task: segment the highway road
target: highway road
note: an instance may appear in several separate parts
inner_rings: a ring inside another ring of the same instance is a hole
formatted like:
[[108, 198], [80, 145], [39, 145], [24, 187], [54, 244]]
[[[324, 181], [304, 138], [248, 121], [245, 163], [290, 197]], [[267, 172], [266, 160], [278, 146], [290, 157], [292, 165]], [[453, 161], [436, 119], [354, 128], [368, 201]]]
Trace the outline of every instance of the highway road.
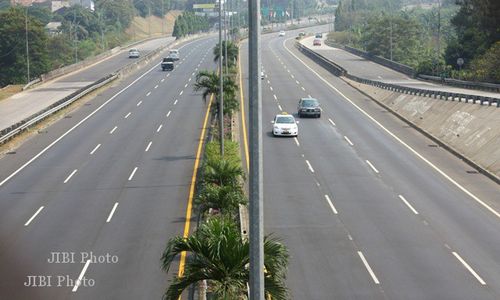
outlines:
[[[214, 38], [204, 38], [179, 46], [181, 59], [173, 72], [162, 72], [158, 62], [152, 63], [102, 92], [80, 109], [70, 113], [43, 132], [26, 142], [13, 153], [0, 159], [0, 287], [0, 299], [160, 299], [173, 273], [167, 276], [160, 268], [160, 258], [168, 238], [183, 234], [189, 192], [195, 159], [207, 106], [199, 93], [194, 93], [195, 72], [202, 69], [215, 69], [212, 53]], [[74, 261], [52, 261], [54, 252], [74, 252]], [[48, 277], [32, 277], [28, 276], [51, 276], [51, 287], [36, 287], [32, 284], [48, 283]], [[75, 289], [75, 283], [78, 277], [87, 279]]]
[[[368, 99], [338, 78], [330, 74], [294, 49], [293, 44], [297, 30], [280, 39], [277, 34], [263, 35], [262, 40], [262, 61], [266, 76], [262, 83], [263, 109], [264, 202], [264, 221], [266, 234], [273, 233], [281, 237], [290, 250], [291, 258], [287, 279], [292, 299], [494, 299], [500, 298], [500, 187], [484, 176], [471, 172], [471, 168]], [[321, 119], [300, 119], [298, 139], [272, 137], [270, 122], [276, 114], [284, 111], [295, 114], [298, 99], [309, 95], [320, 100], [323, 111]], [[246, 53], [242, 60], [244, 85], [248, 78]], [[245, 42], [242, 47], [243, 54], [248, 52]], [[245, 89], [245, 104], [248, 105], [248, 95]]]

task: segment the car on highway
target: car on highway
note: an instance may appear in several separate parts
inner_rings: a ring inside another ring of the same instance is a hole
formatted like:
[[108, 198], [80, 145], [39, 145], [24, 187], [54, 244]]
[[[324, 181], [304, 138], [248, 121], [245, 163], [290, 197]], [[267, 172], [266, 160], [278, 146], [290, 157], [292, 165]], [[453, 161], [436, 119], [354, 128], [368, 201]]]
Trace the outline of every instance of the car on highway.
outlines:
[[313, 41], [313, 46], [321, 46], [321, 39], [315, 38]]
[[163, 58], [161, 65], [162, 70], [165, 71], [172, 71], [174, 68], [174, 63], [172, 58], [170, 57], [165, 57], [167, 58]]
[[140, 53], [138, 49], [133, 48], [129, 50], [129, 58], [138, 58], [140, 57]]
[[298, 103], [298, 109], [297, 107], [298, 115], [301, 118], [305, 116], [312, 116], [318, 118], [322, 117], [321, 116], [321, 112], [322, 112], [319, 101], [317, 99], [313, 98], [301, 98]]
[[263, 80], [265, 77], [265, 75], [263, 71], [261, 71], [261, 79]]
[[279, 33], [279, 37], [284, 37], [285, 35], [285, 31], [281, 30]]
[[321, 33], [316, 33], [315, 38], [321, 39], [322, 37], [323, 39], [323, 34]]
[[298, 136], [298, 127], [297, 125], [299, 122], [295, 120], [295, 118], [291, 115], [284, 112], [281, 114], [277, 114], [274, 119], [274, 120], [270, 122], [274, 125], [272, 130], [273, 136]]
[[179, 60], [179, 50], [175, 49], [171, 49], [169, 52], [169, 57], [170, 57], [174, 60]]

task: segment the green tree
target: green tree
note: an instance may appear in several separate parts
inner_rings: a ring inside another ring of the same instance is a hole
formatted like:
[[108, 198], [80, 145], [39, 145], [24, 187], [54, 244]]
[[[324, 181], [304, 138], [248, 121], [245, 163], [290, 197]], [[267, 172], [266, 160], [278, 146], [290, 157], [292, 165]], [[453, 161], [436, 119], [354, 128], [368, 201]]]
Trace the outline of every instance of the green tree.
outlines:
[[220, 186], [229, 186], [234, 188], [239, 186], [238, 178], [243, 176], [244, 173], [240, 165], [234, 164], [227, 160], [223, 159], [212, 159], [207, 161], [205, 166], [204, 173], [204, 179], [207, 183], [211, 183]]
[[[169, 270], [174, 259], [185, 250], [190, 254], [186, 263], [184, 273], [181, 277], [175, 276], [163, 297], [168, 300], [177, 300], [184, 290], [192, 284], [207, 280], [211, 289], [217, 298], [226, 300], [233, 299], [239, 299], [247, 294], [247, 284], [249, 280], [249, 241], [242, 238], [238, 226], [229, 218], [215, 218], [210, 219], [199, 227], [189, 238], [175, 237], [169, 240], [161, 259], [162, 267], [165, 271]], [[267, 235], [264, 239], [265, 292], [266, 298], [270, 296], [276, 300], [287, 299], [288, 293], [285, 283], [289, 254], [285, 246], [277, 239]]]
[[[194, 86], [194, 90], [197, 91], [203, 90], [202, 98], [206, 101], [207, 97], [211, 95], [216, 95], [217, 103], [219, 103], [219, 75], [214, 71], [209, 71], [203, 70], [198, 73], [196, 77], [196, 82]], [[223, 80], [224, 102], [224, 114], [230, 116], [239, 109], [239, 103], [236, 96], [236, 92], [238, 88], [233, 78], [225, 76]]]
[[[11, 8], [0, 13], [0, 86], [16, 83], [27, 83], [27, 70], [25, 28], [25, 9], [17, 8]], [[49, 70], [50, 66], [46, 45], [47, 43], [47, 36], [42, 24], [35, 18], [28, 16], [28, 33], [29, 49], [30, 71], [30, 79], [35, 78]]]
[[221, 186], [213, 184], [208, 183], [203, 186], [199, 194], [196, 199], [196, 203], [206, 209], [210, 208], [217, 209], [223, 212], [232, 215], [237, 215], [239, 204], [245, 204], [246, 202], [245, 196], [239, 187], [225, 186]]
[[[232, 42], [231, 41], [222, 41], [223, 52], [223, 56], [225, 55], [225, 51], [226, 43], [227, 42], [227, 58], [223, 59], [223, 64], [225, 65], [227, 59], [228, 65], [230, 67], [235, 66], [239, 51], [238, 46]], [[214, 58], [214, 62], [220, 61], [219, 60], [219, 56], [220, 48], [219, 43], [217, 43], [213, 50]]]

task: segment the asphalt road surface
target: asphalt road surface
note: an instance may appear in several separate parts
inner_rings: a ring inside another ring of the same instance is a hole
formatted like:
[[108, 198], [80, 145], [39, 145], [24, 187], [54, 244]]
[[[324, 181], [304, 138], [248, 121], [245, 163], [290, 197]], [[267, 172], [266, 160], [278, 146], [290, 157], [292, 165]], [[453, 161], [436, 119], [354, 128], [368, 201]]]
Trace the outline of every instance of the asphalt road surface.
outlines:
[[[158, 62], [152, 63], [126, 79], [116, 83], [80, 109], [73, 112], [21, 146], [16, 152], [0, 159], [0, 293], [0, 299], [160, 299], [172, 275], [178, 271], [176, 265], [168, 276], [160, 269], [160, 256], [169, 238], [183, 233], [189, 191], [195, 158], [207, 105], [202, 100], [200, 93], [194, 93], [195, 72], [201, 69], [215, 69], [212, 53], [214, 38], [205, 38], [179, 46], [181, 59], [172, 72], [162, 72]], [[53, 252], [74, 252], [74, 261], [66, 261], [53, 262]], [[27, 276], [51, 276], [51, 287], [33, 287], [48, 282], [48, 277], [31, 277]], [[79, 277], [87, 279], [77, 288], [73, 287]]]
[[[293, 44], [297, 32], [288, 32], [286, 38], [271, 34], [262, 37], [262, 60], [265, 77], [262, 81], [263, 114], [264, 198], [264, 221], [266, 234], [273, 233], [281, 237], [290, 250], [291, 258], [288, 273], [288, 284], [292, 299], [494, 299], [500, 299], [500, 187], [484, 176], [470, 172], [471, 168], [365, 97], [338, 78], [330, 74], [294, 49]], [[321, 118], [300, 118], [298, 138], [272, 137], [270, 122], [276, 114], [284, 111], [295, 115], [298, 99], [309, 95], [320, 100], [323, 110]], [[246, 53], [242, 61], [244, 86], [248, 78]], [[248, 51], [246, 42], [242, 47], [243, 54]], [[245, 89], [245, 105], [250, 101]]]

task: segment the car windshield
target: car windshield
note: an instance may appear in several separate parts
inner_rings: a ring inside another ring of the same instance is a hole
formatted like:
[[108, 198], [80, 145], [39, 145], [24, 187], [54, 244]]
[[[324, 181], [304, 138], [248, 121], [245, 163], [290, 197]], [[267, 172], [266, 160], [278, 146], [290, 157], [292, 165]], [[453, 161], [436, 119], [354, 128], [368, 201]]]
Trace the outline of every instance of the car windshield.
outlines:
[[293, 117], [291, 116], [280, 116], [276, 118], [276, 123], [283, 124], [291, 124], [295, 123], [295, 121]]
[[135, 49], [130, 49], [129, 52], [136, 52], [139, 50]]
[[318, 106], [318, 104], [317, 100], [311, 99], [307, 99], [309, 100], [303, 100], [301, 106], [304, 107], [311, 107]]

